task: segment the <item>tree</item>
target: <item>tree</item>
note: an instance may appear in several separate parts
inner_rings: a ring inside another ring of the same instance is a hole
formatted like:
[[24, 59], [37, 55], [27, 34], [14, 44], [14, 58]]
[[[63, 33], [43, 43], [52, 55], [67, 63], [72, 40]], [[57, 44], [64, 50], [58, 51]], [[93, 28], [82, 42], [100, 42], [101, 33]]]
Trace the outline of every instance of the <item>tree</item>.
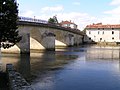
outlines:
[[86, 34], [86, 27], [82, 32], [85, 34]]
[[53, 16], [53, 18], [49, 18], [48, 23], [54, 24], [58, 24], [58, 21], [56, 16]]
[[17, 29], [18, 28], [17, 24], [18, 16], [18, 9], [17, 2], [14, 0], [0, 0], [0, 49], [2, 46], [5, 50], [5, 48], [9, 48], [9, 47], [13, 46], [21, 40], [21, 36], [19, 36]]
[[48, 23], [55, 24], [55, 20], [53, 18], [49, 18]]

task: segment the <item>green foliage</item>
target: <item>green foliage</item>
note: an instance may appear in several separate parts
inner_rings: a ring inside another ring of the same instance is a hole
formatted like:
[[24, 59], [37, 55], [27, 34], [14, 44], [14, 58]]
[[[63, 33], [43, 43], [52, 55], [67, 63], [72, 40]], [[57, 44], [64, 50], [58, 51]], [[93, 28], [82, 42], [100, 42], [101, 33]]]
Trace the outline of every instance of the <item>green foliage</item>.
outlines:
[[48, 23], [55, 24], [55, 20], [53, 18], [49, 18]]
[[17, 7], [18, 8], [17, 4], [15, 0], [0, 0], [0, 49], [1, 47], [6, 48], [8, 48], [15, 45], [17, 43], [21, 40], [21, 38], [18, 33], [17, 28], [18, 28], [17, 25], [18, 15], [18, 11]]
[[86, 27], [82, 32], [85, 34], [86, 34]]
[[49, 18], [48, 21], [48, 23], [55, 24], [55, 25], [59, 25], [58, 21], [56, 16], [53, 16], [53, 18]]

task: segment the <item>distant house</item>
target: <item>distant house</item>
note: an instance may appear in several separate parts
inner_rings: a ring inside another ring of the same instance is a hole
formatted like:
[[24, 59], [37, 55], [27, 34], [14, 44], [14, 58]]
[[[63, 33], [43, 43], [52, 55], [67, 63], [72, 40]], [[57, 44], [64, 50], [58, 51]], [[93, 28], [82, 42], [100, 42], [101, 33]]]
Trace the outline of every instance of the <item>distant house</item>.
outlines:
[[108, 25], [104, 25], [101, 23], [96, 23], [98, 24], [87, 25], [85, 29], [86, 29], [86, 36], [84, 40], [84, 41], [89, 42], [120, 42], [120, 24], [112, 25], [106, 24]]
[[63, 27], [75, 29], [77, 29], [77, 25], [73, 22], [69, 21], [63, 21], [59, 24]]

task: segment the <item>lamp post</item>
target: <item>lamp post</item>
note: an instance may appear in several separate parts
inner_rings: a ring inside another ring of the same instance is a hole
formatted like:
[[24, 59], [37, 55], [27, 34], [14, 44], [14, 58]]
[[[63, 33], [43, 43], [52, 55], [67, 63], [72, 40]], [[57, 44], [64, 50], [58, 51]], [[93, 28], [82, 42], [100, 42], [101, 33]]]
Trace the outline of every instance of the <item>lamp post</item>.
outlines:
[[34, 17], [34, 23], [35, 21], [35, 15]]
[[95, 39], [96, 41], [96, 36], [94, 36], [94, 42], [96, 42]]

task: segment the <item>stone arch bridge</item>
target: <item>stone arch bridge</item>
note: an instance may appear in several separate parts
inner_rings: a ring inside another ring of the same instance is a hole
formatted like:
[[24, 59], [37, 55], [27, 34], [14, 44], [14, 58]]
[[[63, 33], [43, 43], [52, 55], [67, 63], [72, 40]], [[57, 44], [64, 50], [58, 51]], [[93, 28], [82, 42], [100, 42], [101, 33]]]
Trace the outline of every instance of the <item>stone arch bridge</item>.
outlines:
[[20, 52], [23, 53], [30, 53], [30, 44], [34, 44], [34, 43], [31, 42], [31, 43], [30, 42], [30, 38], [33, 38], [34, 39], [39, 43], [47, 50], [55, 50], [55, 40], [57, 40], [63, 43], [67, 46], [81, 45], [79, 44], [81, 44], [83, 39], [83, 35], [79, 30], [75, 30], [70, 28], [66, 28], [59, 26], [51, 24], [38, 22], [31, 22], [27, 21], [23, 20], [25, 21], [20, 20], [18, 23], [18, 29], [19, 33], [22, 37], [22, 40], [16, 45], [20, 48]]

